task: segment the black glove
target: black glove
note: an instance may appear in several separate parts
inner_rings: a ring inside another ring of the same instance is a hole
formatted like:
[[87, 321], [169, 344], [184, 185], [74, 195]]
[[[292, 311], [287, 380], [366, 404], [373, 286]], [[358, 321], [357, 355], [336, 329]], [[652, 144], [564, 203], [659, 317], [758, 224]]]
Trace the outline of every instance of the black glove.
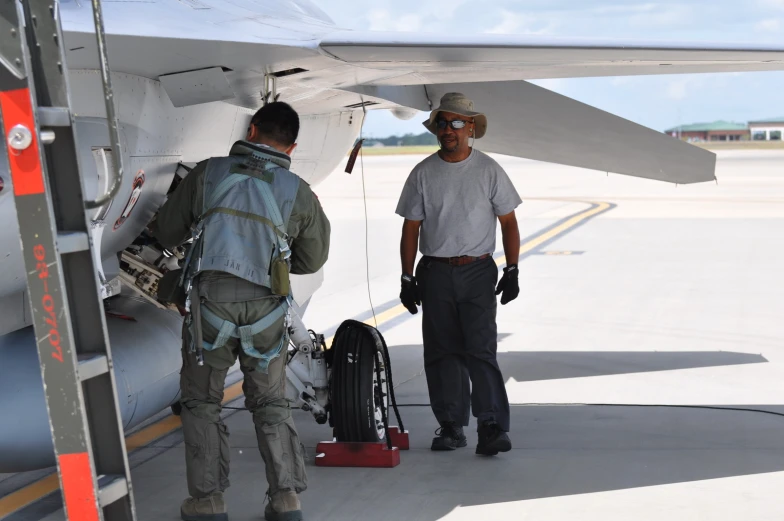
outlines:
[[518, 266], [515, 264], [507, 266], [503, 270], [504, 273], [496, 288], [496, 295], [503, 293], [501, 300], [501, 304], [504, 305], [518, 297], [519, 292], [518, 277]]
[[417, 305], [421, 305], [420, 299], [415, 277], [404, 274], [401, 277], [401, 288], [400, 299], [402, 303], [408, 310], [412, 314], [417, 314], [418, 312]]

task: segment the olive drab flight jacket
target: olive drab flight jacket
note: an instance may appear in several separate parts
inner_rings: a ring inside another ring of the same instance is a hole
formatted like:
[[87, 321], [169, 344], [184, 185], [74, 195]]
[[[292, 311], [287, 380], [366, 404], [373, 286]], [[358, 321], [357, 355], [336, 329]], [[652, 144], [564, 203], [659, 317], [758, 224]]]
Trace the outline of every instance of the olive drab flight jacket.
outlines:
[[[216, 166], [231, 163], [234, 157], [238, 164], [245, 162], [250, 155], [261, 156], [269, 160], [272, 167], [265, 170], [263, 174], [293, 176], [287, 171], [291, 161], [287, 155], [271, 148], [239, 140], [232, 148], [228, 157], [208, 159], [197, 164], [180, 184], [161, 208], [151, 230], [153, 234], [163, 246], [171, 248], [183, 243], [191, 237], [192, 228], [202, 216], [205, 197], [205, 178], [209, 168], [214, 171]], [[323, 266], [328, 257], [330, 242], [330, 224], [318, 200], [307, 183], [300, 179], [297, 186], [287, 179], [286, 187], [274, 195], [289, 199], [288, 204], [284, 201], [278, 201], [284, 205], [280, 210], [283, 215], [291, 253], [290, 262], [290, 274], [313, 274]], [[220, 278], [235, 276], [256, 284], [267, 285], [267, 274], [255, 274], [251, 276], [244, 272], [222, 268], [216, 260], [215, 271], [223, 271]], [[201, 269], [208, 275], [214, 270], [208, 265], [203, 265]], [[210, 182], [207, 198], [216, 187]], [[213, 259], [220, 256], [213, 251]], [[267, 228], [265, 224], [259, 223], [260, 227]]]

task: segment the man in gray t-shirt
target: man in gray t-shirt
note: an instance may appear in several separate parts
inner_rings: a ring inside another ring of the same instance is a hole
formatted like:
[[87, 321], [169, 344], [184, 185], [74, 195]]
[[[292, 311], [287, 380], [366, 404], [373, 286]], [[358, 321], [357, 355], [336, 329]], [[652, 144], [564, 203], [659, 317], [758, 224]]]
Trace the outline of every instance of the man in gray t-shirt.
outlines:
[[[416, 166], [405, 183], [396, 211], [404, 220], [401, 241], [401, 301], [411, 314], [417, 314], [417, 305], [421, 303], [425, 369], [432, 409], [441, 427], [431, 446], [431, 450], [453, 450], [467, 445], [463, 427], [468, 425], [470, 408], [477, 419], [479, 439], [476, 454], [493, 455], [511, 450], [509, 406], [503, 377], [497, 362], [496, 294], [503, 293], [501, 303], [506, 304], [519, 294], [517, 267], [520, 239], [514, 210], [522, 201], [505, 172], [492, 158], [470, 146], [470, 138], [480, 139], [487, 130], [487, 117], [473, 110], [473, 103], [460, 93], [448, 93], [442, 97], [440, 107], [433, 110], [424, 125], [437, 136], [441, 149]], [[493, 256], [498, 221], [501, 225], [506, 264], [501, 282]], [[423, 256], [414, 273], [417, 245]]]
[[506, 216], [515, 210], [521, 200], [509, 178], [497, 162], [482, 152], [472, 148], [467, 159], [454, 163], [443, 160], [438, 153], [431, 155], [414, 168], [404, 186], [396, 212], [407, 220], [422, 221], [419, 248], [422, 255], [437, 257], [478, 256], [495, 253], [497, 216]]

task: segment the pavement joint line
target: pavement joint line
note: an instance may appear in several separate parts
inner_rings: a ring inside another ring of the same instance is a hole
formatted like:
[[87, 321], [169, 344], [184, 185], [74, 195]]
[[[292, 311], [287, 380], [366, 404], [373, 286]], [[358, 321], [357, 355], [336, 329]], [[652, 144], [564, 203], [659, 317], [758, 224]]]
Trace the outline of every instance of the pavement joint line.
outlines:
[[[591, 205], [591, 207], [560, 220], [554, 224], [541, 230], [520, 244], [520, 259], [527, 257], [534, 251], [559, 238], [565, 233], [584, 223], [590, 219], [615, 208], [615, 204], [605, 202], [573, 201], [568, 202], [581, 202]], [[25, 486], [0, 499], [0, 520], [13, 514], [60, 489], [59, 476], [56, 472]], [[142, 448], [180, 428], [182, 424], [179, 416], [171, 415], [126, 437], [126, 448], [127, 452]], [[378, 327], [404, 315], [408, 311], [401, 303], [377, 315], [375, 323], [372, 316], [363, 322], [368, 325]], [[242, 395], [242, 380], [225, 388], [223, 406], [234, 400]], [[499, 267], [505, 263], [504, 252], [494, 254], [495, 263]], [[331, 346], [334, 336], [330, 336], [326, 341], [327, 347]]]

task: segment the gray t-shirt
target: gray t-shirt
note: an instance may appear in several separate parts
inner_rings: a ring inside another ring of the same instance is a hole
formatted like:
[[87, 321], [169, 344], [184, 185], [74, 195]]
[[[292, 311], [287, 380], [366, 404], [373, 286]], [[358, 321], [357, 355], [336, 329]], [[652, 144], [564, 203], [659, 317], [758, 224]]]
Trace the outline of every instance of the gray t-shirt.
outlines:
[[497, 162], [487, 155], [474, 149], [466, 160], [458, 163], [450, 163], [441, 159], [436, 152], [418, 164], [409, 175], [401, 194], [396, 213], [409, 220], [422, 221], [419, 249], [423, 255], [439, 257], [476, 256], [495, 252], [497, 216], [505, 215], [513, 211], [522, 201], [506, 173]]

